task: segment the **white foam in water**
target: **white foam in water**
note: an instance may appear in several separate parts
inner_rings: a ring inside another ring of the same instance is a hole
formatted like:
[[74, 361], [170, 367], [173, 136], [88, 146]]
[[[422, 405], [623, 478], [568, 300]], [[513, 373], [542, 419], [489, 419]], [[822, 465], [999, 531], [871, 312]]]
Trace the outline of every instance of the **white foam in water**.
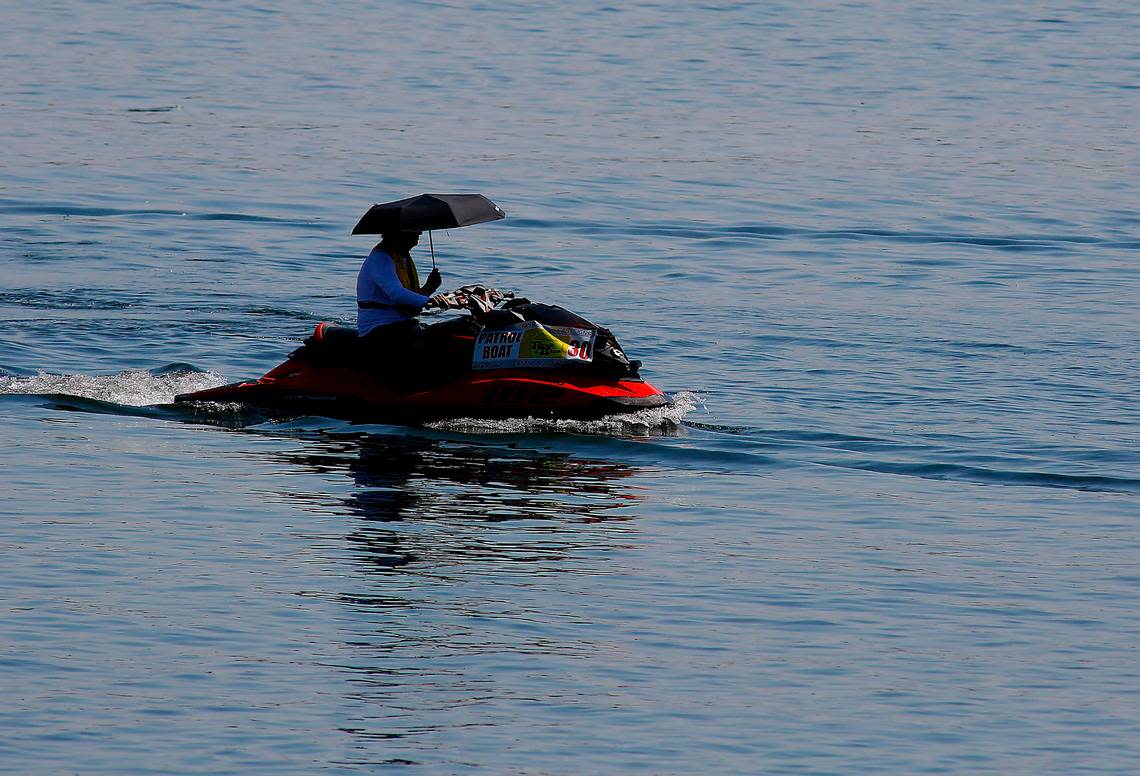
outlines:
[[595, 420], [577, 420], [538, 418], [498, 419], [461, 418], [438, 421], [427, 424], [432, 429], [470, 433], [503, 434], [557, 432], [606, 435], [646, 435], [672, 431], [679, 427], [684, 416], [702, 404], [701, 398], [693, 392], [683, 391], [675, 395], [670, 403], [662, 407], [641, 410], [630, 413], [608, 416]]
[[175, 396], [224, 384], [225, 377], [217, 372], [177, 369], [157, 373], [145, 370], [133, 370], [105, 376], [39, 374], [33, 377], [14, 377], [0, 376], [0, 394], [54, 394], [85, 398], [129, 406], [146, 406], [173, 402]]

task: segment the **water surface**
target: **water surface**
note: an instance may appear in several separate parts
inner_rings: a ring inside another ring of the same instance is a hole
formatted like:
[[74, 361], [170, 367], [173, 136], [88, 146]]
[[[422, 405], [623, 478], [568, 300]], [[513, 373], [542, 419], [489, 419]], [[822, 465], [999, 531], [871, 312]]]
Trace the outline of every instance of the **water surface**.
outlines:
[[[1138, 290], [1137, 12], [1130, 4], [906, 7], [884, 4], [397, 4], [335, 12], [319, 5], [12, 4], [1, 13], [0, 338], [0, 772], [25, 774], [352, 773], [404, 769], [427, 773], [1125, 773], [1140, 757], [1136, 517], [1140, 512]], [[433, 236], [446, 285], [479, 281], [568, 307], [614, 330], [650, 380], [681, 401], [652, 423], [359, 426], [313, 417], [273, 423], [241, 411], [203, 412], [166, 407], [175, 394], [264, 373], [323, 319], [352, 324], [355, 270], [371, 245], [348, 232], [368, 204], [424, 191], [482, 191], [508, 210], [507, 220]]]

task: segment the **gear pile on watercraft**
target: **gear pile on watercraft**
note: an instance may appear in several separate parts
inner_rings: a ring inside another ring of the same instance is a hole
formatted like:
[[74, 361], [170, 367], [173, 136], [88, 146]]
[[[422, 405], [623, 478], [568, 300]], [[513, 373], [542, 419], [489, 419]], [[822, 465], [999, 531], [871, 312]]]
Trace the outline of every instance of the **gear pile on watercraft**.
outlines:
[[375, 353], [362, 345], [355, 329], [322, 323], [288, 359], [260, 378], [178, 396], [176, 402], [238, 402], [285, 415], [310, 414], [354, 420], [417, 422], [453, 417], [507, 418], [520, 417], [596, 418], [666, 405], [664, 394], [639, 376], [640, 362], [628, 358], [611, 332], [559, 306], [537, 303], [492, 289], [469, 286], [442, 296], [446, 309], [465, 309], [467, 313], [429, 326], [409, 346], [389, 353]]

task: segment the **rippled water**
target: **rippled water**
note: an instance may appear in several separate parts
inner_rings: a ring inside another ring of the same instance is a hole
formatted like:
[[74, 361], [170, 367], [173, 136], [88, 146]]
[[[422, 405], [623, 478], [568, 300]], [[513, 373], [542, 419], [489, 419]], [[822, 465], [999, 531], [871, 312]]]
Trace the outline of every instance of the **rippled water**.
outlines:
[[[15, 3], [1, 11], [0, 335], [0, 773], [352, 773], [404, 768], [433, 773], [1129, 773], [1140, 754], [1140, 672], [1137, 668], [1140, 474], [1138, 138], [1139, 14], [1129, 3], [917, 4], [394, 4], [350, 10], [288, 2], [266, 7], [200, 2], [120, 5]], [[483, 191], [509, 212], [505, 221], [434, 235], [446, 285], [480, 281], [566, 306], [613, 329], [650, 380], [678, 399], [669, 413], [589, 424], [448, 422], [425, 428], [353, 425], [314, 417], [272, 423], [243, 408], [187, 409], [168, 405], [177, 393], [264, 373], [322, 320], [352, 323], [355, 270], [370, 245], [347, 233], [369, 203], [427, 191]]]

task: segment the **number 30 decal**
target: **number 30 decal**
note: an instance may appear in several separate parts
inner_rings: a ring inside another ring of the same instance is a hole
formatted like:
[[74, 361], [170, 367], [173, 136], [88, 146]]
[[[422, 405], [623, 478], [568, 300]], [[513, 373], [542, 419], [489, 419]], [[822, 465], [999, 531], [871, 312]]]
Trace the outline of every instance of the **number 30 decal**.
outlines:
[[568, 344], [570, 344], [566, 355], [570, 358], [578, 358], [584, 360], [590, 360], [590, 344], [589, 340], [581, 342], [575, 339], [571, 339]]

